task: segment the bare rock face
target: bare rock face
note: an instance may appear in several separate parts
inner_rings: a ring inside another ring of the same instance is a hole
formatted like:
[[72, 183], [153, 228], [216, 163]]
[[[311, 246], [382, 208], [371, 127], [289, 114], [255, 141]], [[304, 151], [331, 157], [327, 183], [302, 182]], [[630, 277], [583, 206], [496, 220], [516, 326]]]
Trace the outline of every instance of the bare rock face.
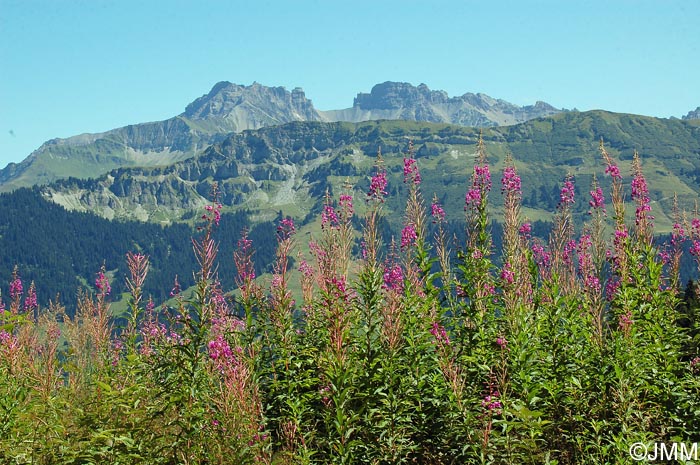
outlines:
[[224, 82], [218, 82], [208, 94], [197, 99], [186, 107], [185, 111], [181, 116], [194, 121], [219, 121], [232, 132], [236, 132], [295, 121], [319, 121], [323, 118], [315, 109], [311, 101], [307, 99], [302, 88], [296, 88], [290, 92], [282, 87], [269, 87], [254, 83], [249, 86], [245, 86]]
[[538, 102], [533, 105], [521, 107], [499, 99], [495, 99], [484, 94], [467, 93], [458, 97], [449, 97], [445, 91], [431, 91], [425, 83], [415, 87], [409, 83], [391, 82], [374, 85], [370, 93], [359, 93], [354, 100], [353, 108], [324, 112], [325, 120], [359, 122], [368, 120], [393, 119], [457, 124], [465, 126], [482, 127], [508, 125], [516, 124], [531, 119], [553, 115], [561, 111], [544, 102]]
[[684, 120], [695, 120], [700, 119], [700, 107], [697, 107], [695, 110], [688, 112], [689, 113], [681, 118]]

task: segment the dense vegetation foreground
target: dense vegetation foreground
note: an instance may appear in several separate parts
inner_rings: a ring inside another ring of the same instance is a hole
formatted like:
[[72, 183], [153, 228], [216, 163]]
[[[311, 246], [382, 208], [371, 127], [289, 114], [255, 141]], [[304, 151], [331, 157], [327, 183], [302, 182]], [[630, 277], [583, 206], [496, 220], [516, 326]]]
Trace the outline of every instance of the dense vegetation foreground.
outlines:
[[[58, 303], [39, 310], [33, 283], [25, 287], [16, 269], [0, 315], [0, 464], [76, 464], [400, 464], [593, 464], [632, 463], [635, 443], [689, 446], [700, 441], [700, 313], [696, 285], [677, 282], [682, 250], [689, 249], [700, 269], [700, 218], [677, 213], [669, 245], [655, 246], [648, 190], [638, 156], [634, 159], [630, 192], [626, 191], [619, 168], [601, 145], [604, 173], [613, 183], [607, 197], [595, 180], [590, 188], [590, 222], [573, 227], [571, 211], [575, 191], [572, 177], [563, 180], [554, 229], [547, 244], [535, 239], [520, 214], [521, 180], [509, 159], [500, 180], [503, 199], [503, 251], [494, 259], [487, 202], [492, 183], [484, 146], [480, 143], [470, 183], [465, 189], [466, 243], [455, 245], [444, 229], [445, 213], [438, 201], [426, 202], [420, 191], [421, 178], [411, 145], [403, 164], [408, 194], [401, 237], [391, 244], [382, 244], [379, 228], [388, 181], [380, 155], [368, 191], [362, 194], [363, 235], [355, 238], [353, 192], [349, 187], [337, 200], [329, 198], [321, 215], [321, 236], [309, 243], [310, 256], [296, 256], [300, 246], [292, 219], [283, 219], [277, 228], [278, 250], [271, 279], [255, 278], [253, 238], [243, 235], [234, 254], [238, 290], [231, 294], [221, 288], [216, 269], [218, 245], [211, 234], [221, 219], [217, 196], [203, 214], [200, 235], [191, 241], [199, 264], [194, 292], [183, 293], [175, 279], [170, 300], [159, 306], [143, 294], [150, 258], [139, 253], [128, 253], [130, 310], [126, 319], [113, 321], [109, 308], [110, 283], [104, 269], [97, 273], [92, 293], [82, 293], [73, 318]], [[625, 216], [626, 195], [636, 211]], [[361, 250], [358, 257], [351, 256], [357, 239]]]

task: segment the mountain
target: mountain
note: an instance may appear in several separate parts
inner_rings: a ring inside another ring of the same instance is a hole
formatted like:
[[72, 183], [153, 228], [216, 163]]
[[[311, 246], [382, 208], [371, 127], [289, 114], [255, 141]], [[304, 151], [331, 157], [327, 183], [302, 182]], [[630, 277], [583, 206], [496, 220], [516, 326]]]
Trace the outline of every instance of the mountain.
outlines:
[[[151, 256], [153, 267], [147, 292], [159, 299], [167, 297], [175, 273], [179, 273], [183, 287], [193, 282], [182, 272], [196, 268], [187, 240], [206, 203], [214, 180], [219, 184], [224, 211], [219, 235], [222, 279], [232, 280], [231, 253], [242, 227], [250, 227], [261, 273], [274, 258], [275, 224], [282, 214], [296, 217], [301, 250], [312, 233], [317, 234], [326, 191], [337, 200], [346, 189], [352, 192], [360, 216], [379, 147], [388, 173], [388, 192], [381, 229], [386, 243], [401, 232], [407, 189], [403, 182], [403, 162], [409, 139], [413, 141], [422, 177], [421, 189], [427, 203], [437, 194], [447, 213], [449, 236], [463, 244], [464, 224], [464, 202], [480, 130], [448, 124], [399, 121], [376, 121], [359, 123], [295, 122], [232, 134], [194, 157], [161, 167], [118, 168], [96, 179], [65, 179], [43, 186], [0, 195], [0, 262], [18, 265], [26, 283], [35, 279], [44, 302], [60, 291], [63, 303], [76, 300], [75, 287], [94, 282], [94, 274], [105, 260], [114, 282], [124, 282], [124, 252], [138, 250]], [[494, 185], [488, 205], [498, 221], [503, 202], [497, 183], [507, 154], [512, 154], [523, 183], [523, 214], [531, 221], [537, 237], [547, 237], [547, 224], [557, 207], [562, 180], [568, 172], [576, 177], [575, 223], [578, 229], [588, 218], [588, 190], [594, 173], [608, 194], [611, 187], [597, 148], [601, 137], [621, 167], [629, 202], [630, 164], [635, 149], [641, 154], [644, 172], [647, 178], [657, 233], [672, 229], [673, 194], [677, 192], [681, 208], [692, 209], [700, 191], [700, 120], [686, 121], [592, 111], [568, 112], [511, 126], [483, 129]], [[0, 287], [10, 281], [11, 265], [0, 272]], [[496, 240], [499, 225], [493, 224]]]
[[[426, 196], [440, 195], [451, 218], [461, 219], [463, 203], [480, 130], [453, 125], [402, 121], [380, 121], [359, 123], [298, 122], [230, 135], [198, 156], [165, 167], [123, 168], [93, 180], [63, 180], [40, 189], [43, 196], [72, 210], [96, 212], [104, 217], [169, 222], [192, 218], [206, 202], [213, 180], [219, 184], [222, 202], [229, 211], [247, 210], [253, 218], [271, 219], [281, 211], [298, 218], [312, 218], [321, 208], [326, 190], [338, 195], [347, 181], [353, 186], [356, 199], [362, 199], [367, 189], [377, 151], [380, 147], [391, 179], [386, 211], [395, 223], [400, 221], [403, 204], [402, 160], [410, 139], [414, 142]], [[574, 173], [579, 193], [576, 208], [579, 219], [584, 222], [588, 208], [587, 194], [594, 172], [605, 188], [608, 182], [598, 150], [599, 140], [604, 139], [610, 153], [618, 159], [622, 170], [629, 175], [633, 153], [637, 149], [641, 155], [659, 231], [670, 230], [673, 194], [677, 193], [681, 206], [690, 209], [699, 193], [700, 179], [700, 122], [591, 111], [587, 112], [568, 112], [511, 126], [486, 128], [483, 132], [494, 173], [501, 168], [507, 152], [512, 154], [523, 180], [525, 212], [531, 219], [549, 219], [557, 204], [560, 184], [566, 173]], [[501, 204], [500, 195], [495, 191], [492, 203], [497, 209]]]
[[193, 157], [212, 144], [222, 141], [229, 133], [299, 121], [343, 121], [356, 122], [381, 119], [398, 119], [452, 123], [470, 126], [490, 126], [515, 123], [559, 112], [541, 101], [532, 106], [521, 107], [480, 94], [466, 94], [461, 97], [450, 98], [443, 91], [431, 91], [423, 84], [417, 87], [404, 83], [388, 82], [375, 86], [369, 94], [358, 94], [352, 108], [334, 111], [319, 112], [299, 87], [290, 92], [282, 87], [269, 87], [254, 83], [250, 87], [220, 81], [205, 95], [190, 103], [182, 114], [164, 121], [136, 124], [96, 134], [85, 134], [64, 139], [54, 139], [45, 143], [20, 163], [11, 163], [0, 171], [0, 192], [9, 191], [23, 186], [44, 185], [56, 180], [70, 177], [93, 178], [117, 168], [164, 166]]
[[534, 105], [521, 107], [499, 99], [495, 99], [484, 94], [467, 93], [459, 97], [449, 97], [445, 91], [431, 91], [424, 83], [416, 87], [408, 83], [386, 82], [374, 86], [369, 94], [361, 93], [356, 97], [352, 108], [323, 112], [326, 119], [330, 121], [348, 121], [357, 122], [382, 119], [420, 121], [457, 124], [463, 126], [482, 127], [510, 125], [536, 118], [555, 114], [561, 111], [544, 102], [538, 102]]
[[301, 88], [295, 88], [290, 92], [282, 87], [269, 87], [254, 83], [250, 86], [243, 86], [226, 82], [218, 82], [208, 94], [197, 99], [188, 105], [181, 117], [186, 119], [199, 128], [203, 129], [210, 133], [228, 133], [282, 124], [293, 121], [320, 121], [324, 119], [314, 107]]
[[54, 180], [71, 177], [84, 178], [96, 177], [116, 168], [135, 166], [164, 166], [193, 156], [212, 144], [223, 139], [229, 133], [295, 121], [320, 120], [321, 118], [299, 88], [289, 92], [281, 87], [268, 87], [255, 83], [250, 86], [242, 86], [220, 81], [210, 92], [188, 105], [182, 114], [164, 121], [136, 124], [96, 134], [85, 134], [64, 139], [54, 139], [45, 143], [19, 164], [12, 163], [0, 171], [0, 192], [13, 190], [18, 187], [47, 184]]
[[700, 107], [697, 107], [695, 110], [688, 112], [689, 113], [681, 118], [684, 120], [691, 120], [695, 119], [696, 120], [700, 119]]

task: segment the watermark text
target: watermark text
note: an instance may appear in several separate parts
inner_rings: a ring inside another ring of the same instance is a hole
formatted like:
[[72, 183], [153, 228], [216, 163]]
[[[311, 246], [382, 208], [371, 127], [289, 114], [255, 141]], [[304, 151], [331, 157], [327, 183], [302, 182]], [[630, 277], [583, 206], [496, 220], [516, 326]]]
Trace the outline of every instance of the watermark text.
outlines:
[[657, 462], [663, 462], [671, 460], [692, 460], [697, 461], [700, 454], [698, 452], [698, 443], [688, 443], [672, 442], [670, 443], [658, 442], [647, 444], [638, 442], [631, 445], [629, 449], [629, 454], [632, 459], [636, 461]]

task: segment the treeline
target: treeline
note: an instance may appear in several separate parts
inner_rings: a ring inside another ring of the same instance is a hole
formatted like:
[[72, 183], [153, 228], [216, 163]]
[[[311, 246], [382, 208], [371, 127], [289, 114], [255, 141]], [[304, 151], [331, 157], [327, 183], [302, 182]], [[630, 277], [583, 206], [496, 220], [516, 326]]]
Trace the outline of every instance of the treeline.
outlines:
[[[11, 193], [0, 195], [0, 287], [6, 302], [9, 295], [8, 287], [15, 265], [26, 286], [35, 281], [39, 304], [43, 306], [58, 297], [70, 313], [75, 309], [79, 288], [93, 289], [95, 275], [103, 264], [112, 276], [112, 293], [114, 297], [125, 290], [124, 279], [127, 273], [125, 255], [130, 251], [149, 255], [151, 267], [144, 291], [146, 296], [152, 296], [155, 301], [162, 301], [168, 297], [176, 275], [183, 289], [192, 285], [194, 281], [192, 274], [182, 274], [182, 270], [196, 269], [197, 265], [191, 246], [191, 239], [198, 232], [187, 224], [174, 224], [167, 226], [131, 221], [110, 221], [90, 213], [68, 211], [62, 207], [44, 199], [36, 189], [20, 189]], [[216, 234], [220, 247], [219, 277], [225, 287], [232, 288], [236, 270], [230, 257], [243, 228], [251, 227], [248, 212], [243, 211], [232, 214], [224, 214]], [[275, 255], [275, 226], [270, 221], [253, 226], [251, 233], [255, 243], [258, 273], [267, 270]]]

